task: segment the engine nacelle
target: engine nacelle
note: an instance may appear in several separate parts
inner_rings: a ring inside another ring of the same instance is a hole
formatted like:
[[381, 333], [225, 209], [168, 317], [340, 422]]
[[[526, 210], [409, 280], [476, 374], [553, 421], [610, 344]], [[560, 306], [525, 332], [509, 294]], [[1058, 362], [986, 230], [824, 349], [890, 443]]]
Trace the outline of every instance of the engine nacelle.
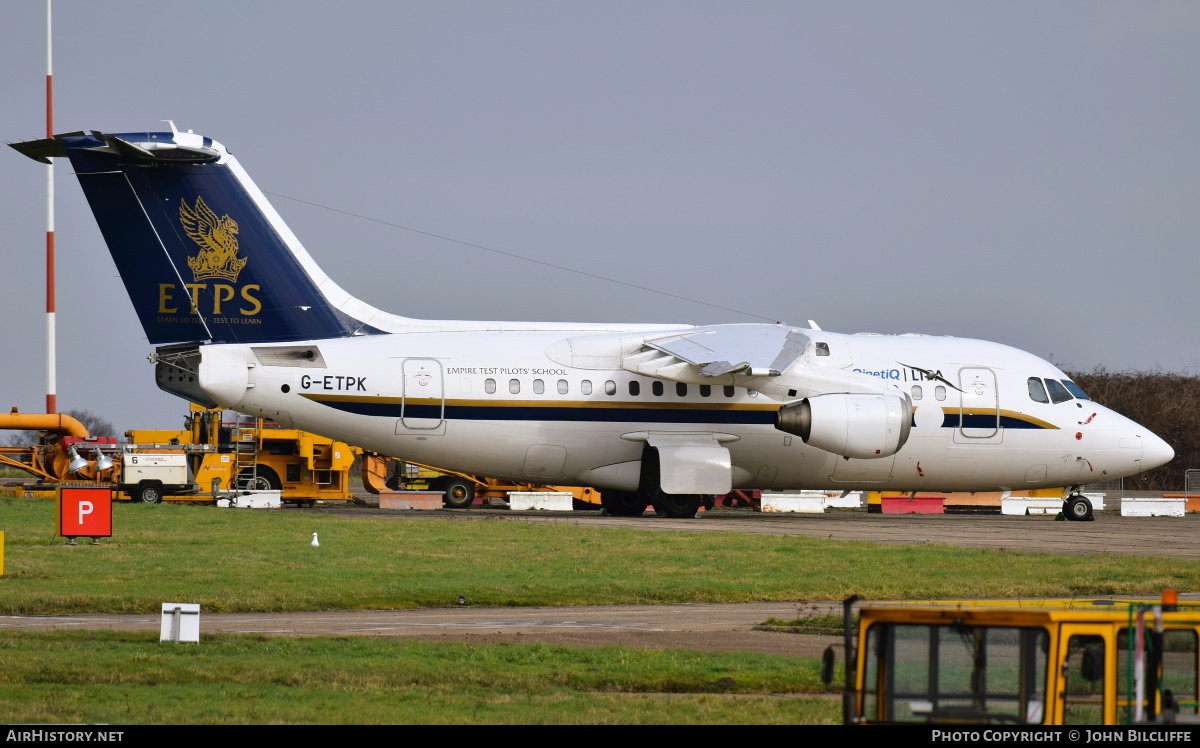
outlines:
[[895, 391], [881, 394], [828, 394], [808, 398], [798, 403], [781, 408], [777, 413], [776, 428], [801, 437], [806, 444], [846, 457], [866, 459], [881, 458], [893, 455], [905, 444], [909, 436], [912, 419], [911, 401], [906, 393]]

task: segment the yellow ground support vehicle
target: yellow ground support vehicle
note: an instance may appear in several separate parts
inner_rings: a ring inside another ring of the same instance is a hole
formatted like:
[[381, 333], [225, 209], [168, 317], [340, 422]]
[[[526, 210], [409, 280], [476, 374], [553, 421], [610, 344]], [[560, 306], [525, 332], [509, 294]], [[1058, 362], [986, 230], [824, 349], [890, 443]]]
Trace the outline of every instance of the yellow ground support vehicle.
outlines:
[[[118, 490], [137, 501], [156, 503], [163, 500], [193, 501], [201, 498], [193, 494], [211, 493], [215, 479], [218, 489], [281, 490], [283, 502], [310, 505], [317, 500], [351, 500], [353, 496], [349, 489], [349, 471], [360, 450], [344, 443], [296, 429], [280, 428], [258, 419], [231, 412], [206, 409], [193, 404], [183, 431], [135, 430], [125, 432], [131, 444], [124, 445], [123, 461], [139, 460], [143, 463], [157, 455], [186, 455], [187, 478], [181, 483], [170, 482], [147, 475], [138, 477], [137, 483], [122, 478]], [[122, 474], [133, 474], [131, 464], [123, 467]]]
[[280, 490], [283, 502], [310, 505], [317, 500], [354, 500], [349, 487], [349, 472], [361, 450], [346, 444], [300, 430], [282, 428], [242, 414], [192, 405], [183, 430], [127, 430], [128, 443], [120, 443], [112, 436], [92, 437], [79, 421], [66, 414], [0, 414], [0, 428], [39, 431], [38, 443], [26, 446], [0, 447], [0, 466], [15, 468], [33, 475], [38, 482], [10, 484], [0, 488], [6, 495], [49, 496], [63, 481], [113, 487], [115, 497], [148, 503], [167, 501], [213, 501], [214, 480], [219, 491], [246, 490]]
[[572, 494], [574, 507], [578, 509], [599, 509], [599, 491], [589, 487], [569, 487], [527, 483], [517, 483], [441, 469], [417, 463], [403, 461], [364, 451], [362, 467], [362, 477], [365, 490], [377, 494], [384, 490], [426, 490], [444, 493], [443, 506], [454, 509], [466, 509], [477, 503], [486, 503], [492, 499], [506, 499], [510, 491], [543, 491], [568, 492]]
[[[1167, 590], [1161, 603], [1107, 600], [1065, 601], [1032, 604], [1021, 602], [865, 606], [855, 609], [856, 597], [845, 601], [847, 681], [844, 692], [844, 723], [853, 724], [881, 723], [1031, 725], [1200, 724], [1198, 693], [1200, 609], [1178, 605], [1174, 591]], [[826, 680], [832, 679], [833, 649], [826, 653]], [[852, 623], [855, 611], [860, 619], [856, 630]]]

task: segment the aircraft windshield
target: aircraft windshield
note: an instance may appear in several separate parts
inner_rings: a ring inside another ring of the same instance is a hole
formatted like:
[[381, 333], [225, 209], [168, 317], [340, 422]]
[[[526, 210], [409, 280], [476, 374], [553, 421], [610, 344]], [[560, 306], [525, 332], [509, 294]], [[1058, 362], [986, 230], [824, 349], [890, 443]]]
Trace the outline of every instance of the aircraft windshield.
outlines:
[[1034, 377], [1028, 378], [1028, 390], [1030, 398], [1034, 401], [1040, 403], [1049, 403], [1050, 401], [1041, 379]]
[[1062, 380], [1062, 383], [1065, 388], [1078, 399], [1087, 400], [1091, 400], [1074, 382], [1067, 380]]
[[1028, 382], [1028, 392], [1032, 401], [1040, 403], [1052, 403], [1056, 404], [1069, 401], [1073, 399], [1091, 400], [1076, 384], [1069, 380], [1058, 380], [1047, 378], [1043, 380], [1037, 377], [1029, 377]]
[[1052, 401], [1055, 404], [1068, 401], [1073, 398], [1069, 391], [1057, 380], [1051, 379], [1046, 379], [1045, 382]]

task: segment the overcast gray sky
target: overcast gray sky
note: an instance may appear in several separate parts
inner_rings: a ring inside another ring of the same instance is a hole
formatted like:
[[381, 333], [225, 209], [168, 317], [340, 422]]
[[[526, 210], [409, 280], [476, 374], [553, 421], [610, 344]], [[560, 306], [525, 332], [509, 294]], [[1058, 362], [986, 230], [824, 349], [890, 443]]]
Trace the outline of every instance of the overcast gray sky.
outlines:
[[[343, 288], [377, 306], [409, 317], [720, 323], [776, 319], [844, 332], [920, 332], [997, 340], [1077, 368], [1187, 370], [1200, 364], [1197, 291], [1200, 287], [1200, 2], [1170, 0], [1127, 2], [869, 2], [539, 1], [57, 0], [55, 7], [56, 130], [146, 131], [168, 119], [227, 144], [264, 190], [747, 312], [740, 314], [546, 268], [283, 199], [276, 206], [319, 263]], [[121, 429], [178, 427], [187, 404], [155, 388], [148, 346], [69, 165], [57, 166], [59, 408], [96, 410]], [[32, 412], [44, 409], [44, 168], [6, 148], [0, 155], [3, 346], [0, 403]], [[0, 36], [0, 140], [27, 140], [44, 134], [44, 1], [8, 0]]]

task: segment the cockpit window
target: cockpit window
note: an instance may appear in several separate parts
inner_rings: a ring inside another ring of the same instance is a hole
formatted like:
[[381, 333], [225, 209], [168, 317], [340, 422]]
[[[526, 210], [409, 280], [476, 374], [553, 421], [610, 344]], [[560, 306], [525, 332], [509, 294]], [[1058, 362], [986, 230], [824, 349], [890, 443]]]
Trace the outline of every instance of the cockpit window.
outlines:
[[1073, 398], [1070, 392], [1057, 380], [1047, 378], [1045, 382], [1047, 386], [1052, 402], [1056, 404], [1068, 401]]
[[1065, 388], [1078, 399], [1087, 400], [1091, 400], [1074, 382], [1067, 380], [1062, 380], [1062, 383]]
[[815, 342], [815, 354], [818, 356], [830, 356], [830, 350], [828, 344], [824, 342]]
[[1041, 379], [1034, 377], [1028, 378], [1028, 390], [1030, 398], [1035, 402], [1042, 403], [1049, 403], [1050, 401]]

